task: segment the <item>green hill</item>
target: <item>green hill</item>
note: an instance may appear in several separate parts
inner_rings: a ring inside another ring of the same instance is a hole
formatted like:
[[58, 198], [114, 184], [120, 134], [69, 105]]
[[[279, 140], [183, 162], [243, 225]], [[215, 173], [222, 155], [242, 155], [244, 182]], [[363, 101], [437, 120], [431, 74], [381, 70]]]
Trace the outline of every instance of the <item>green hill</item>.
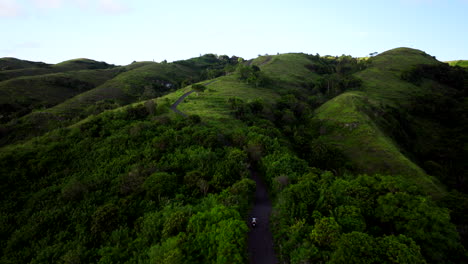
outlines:
[[99, 62], [97, 61], [84, 58], [78, 58], [80, 59], [75, 59], [66, 61], [53, 65], [52, 68], [57, 68], [61, 70], [61, 71], [72, 70], [97, 69], [104, 69], [109, 68], [114, 66], [110, 65], [104, 62]]
[[344, 93], [327, 102], [317, 110], [317, 117], [330, 132], [324, 133], [323, 137], [327, 138], [335, 145], [344, 151], [357, 167], [369, 173], [381, 172], [406, 175], [413, 177], [415, 181], [433, 195], [440, 196], [443, 190], [435, 179], [431, 178], [417, 165], [411, 159], [405, 155], [398, 142], [390, 137], [386, 128], [380, 127], [378, 121], [389, 109], [394, 107], [400, 109], [409, 107], [415, 96], [423, 96], [430, 92], [426, 88], [416, 86], [401, 79], [401, 73], [418, 64], [435, 64], [439, 63], [429, 55], [417, 50], [400, 48], [385, 52], [371, 59], [369, 68], [355, 74], [363, 81], [362, 91]]
[[64, 72], [71, 71], [75, 71], [97, 69], [107, 69], [115, 67], [115, 65], [111, 65], [104, 62], [98, 62], [93, 60], [87, 59], [77, 59], [66, 61], [53, 65], [40, 62], [32, 62], [20, 60], [12, 58], [2, 58], [0, 61], [0, 65], [6, 65], [2, 68], [5, 70], [0, 70], [0, 81], [3, 81], [19, 77], [30, 76], [36, 76], [46, 74]]
[[452, 66], [459, 66], [465, 68], [467, 68], [468, 66], [468, 60], [456, 60], [454, 61], [448, 61], [447, 63]]
[[[0, 141], [2, 145], [41, 134], [55, 128], [69, 125], [92, 114], [96, 114], [109, 109], [146, 99], [157, 97], [179, 88], [183, 85], [198, 81], [213, 70], [222, 70], [230, 61], [222, 61], [212, 55], [206, 55], [201, 57], [173, 63], [137, 62], [126, 66], [107, 69], [99, 69], [112, 67], [107, 64], [85, 59], [70, 60], [53, 66], [54, 69], [60, 69], [63, 73], [16, 78], [0, 83], [0, 87], [3, 122], [11, 122], [4, 126], [3, 134]], [[90, 70], [73, 71], [79, 69], [94, 69]]]
[[7, 57], [2, 57], [4, 58], [0, 58], [0, 71], [4, 71], [21, 69], [30, 68], [45, 68], [49, 66], [48, 64], [41, 62], [35, 62], [13, 58]]
[[1, 111], [3, 115], [2, 122], [17, 118], [33, 110], [43, 108], [43, 109], [51, 107], [66, 100], [67, 99], [91, 89], [114, 77], [118, 73], [114, 70], [97, 70], [95, 71], [77, 71], [62, 73], [45, 74], [38, 76], [14, 78], [6, 81], [0, 82], [0, 99]]
[[[120, 263], [248, 263], [246, 220], [253, 202], [255, 182], [249, 179], [252, 173], [258, 174], [267, 185], [274, 208], [270, 221], [278, 258], [285, 263], [344, 263], [348, 262], [411, 263], [462, 263], [466, 258], [468, 200], [466, 181], [467, 104], [466, 95], [467, 70], [452, 67], [419, 50], [398, 48], [365, 60], [343, 55], [334, 57], [296, 53], [260, 57], [250, 61], [209, 54], [197, 58], [169, 63], [140, 62], [116, 68], [87, 70], [17, 78], [1, 82], [13, 99], [24, 93], [26, 98], [50, 97], [60, 103], [12, 120], [0, 130], [9, 139], [0, 149], [0, 262], [11, 263]], [[44, 80], [65, 76], [95, 84], [95, 88], [88, 89], [66, 100], [51, 96], [65, 88], [49, 86]], [[24, 80], [35, 80], [36, 93], [28, 95], [32, 88], [16, 83]], [[181, 96], [192, 91], [177, 107], [185, 117], [170, 108]], [[102, 77], [99, 72], [114, 73], [110, 78]], [[10, 89], [13, 84], [23, 90]]]

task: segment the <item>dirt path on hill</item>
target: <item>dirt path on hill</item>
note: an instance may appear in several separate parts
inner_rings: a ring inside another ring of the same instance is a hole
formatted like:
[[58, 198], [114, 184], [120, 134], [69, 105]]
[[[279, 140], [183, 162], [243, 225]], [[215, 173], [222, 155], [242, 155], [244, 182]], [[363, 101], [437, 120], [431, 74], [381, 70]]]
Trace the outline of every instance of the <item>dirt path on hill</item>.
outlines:
[[274, 264], [279, 263], [274, 251], [272, 234], [269, 227], [269, 220], [272, 208], [271, 202], [268, 196], [267, 190], [265, 185], [256, 171], [251, 171], [252, 178], [256, 183], [256, 188], [254, 206], [251, 212], [249, 220], [249, 227], [252, 216], [253, 217], [257, 218], [257, 227], [250, 229], [248, 240], [249, 262], [253, 264]]
[[[192, 90], [182, 95], [176, 102], [172, 104], [170, 108], [176, 113], [181, 115], [185, 117], [187, 117], [187, 114], [184, 113], [177, 109], [177, 106], [189, 95], [194, 92], [196, 91]], [[202, 85], [207, 86], [212, 83], [218, 80], [212, 80]]]

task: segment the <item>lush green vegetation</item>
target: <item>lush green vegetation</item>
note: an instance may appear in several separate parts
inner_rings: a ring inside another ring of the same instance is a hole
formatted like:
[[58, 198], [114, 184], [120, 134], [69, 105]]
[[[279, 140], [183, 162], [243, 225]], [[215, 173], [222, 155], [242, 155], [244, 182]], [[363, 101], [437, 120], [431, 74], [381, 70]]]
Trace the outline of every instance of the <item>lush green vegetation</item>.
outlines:
[[172, 119], [163, 115], [154, 115], [159, 111], [154, 104], [148, 104], [108, 113], [90, 119], [81, 125], [68, 129], [61, 129], [23, 145], [11, 146], [3, 149], [1, 155], [2, 192], [2, 237], [10, 237], [2, 242], [2, 262], [24, 263], [29, 262], [95, 262], [106, 263], [120, 261], [162, 263], [169, 263], [175, 259], [203, 263], [243, 263], [245, 259], [245, 234], [247, 228], [243, 220], [248, 208], [255, 183], [248, 179], [247, 154], [240, 145], [232, 143], [235, 135], [214, 130], [209, 126], [193, 123], [192, 119]]
[[[0, 149], [0, 247], [1, 263], [247, 263], [247, 216], [252, 205], [255, 183], [250, 177], [251, 170], [258, 172], [268, 186], [274, 207], [271, 220], [277, 255], [283, 263], [460, 263], [467, 260], [468, 192], [466, 181], [467, 104], [466, 95], [467, 70], [441, 63], [419, 50], [398, 48], [364, 60], [344, 55], [338, 57], [303, 54], [265, 55], [248, 62], [240, 58], [209, 54], [192, 59], [170, 63], [138, 62], [119, 67], [84, 59], [73, 60], [52, 66], [6, 59], [4, 72], [66, 68], [56, 73], [19, 75], [0, 82], [1, 115], [10, 121], [0, 128], [3, 145]], [[169, 109], [182, 94], [195, 90], [176, 108], [189, 116], [183, 118]], [[24, 107], [26, 115], [10, 110], [5, 105]]]
[[398, 176], [366, 175], [337, 177], [329, 173], [304, 172], [297, 182], [286, 187], [279, 195], [277, 205], [277, 213], [274, 215], [277, 241], [281, 257], [291, 263], [317, 262], [346, 263], [456, 263], [463, 259], [463, 247], [458, 242], [458, 235], [454, 226], [449, 221], [449, 213], [447, 209], [437, 207], [431, 199], [423, 195], [416, 186], [409, 185], [405, 179]]

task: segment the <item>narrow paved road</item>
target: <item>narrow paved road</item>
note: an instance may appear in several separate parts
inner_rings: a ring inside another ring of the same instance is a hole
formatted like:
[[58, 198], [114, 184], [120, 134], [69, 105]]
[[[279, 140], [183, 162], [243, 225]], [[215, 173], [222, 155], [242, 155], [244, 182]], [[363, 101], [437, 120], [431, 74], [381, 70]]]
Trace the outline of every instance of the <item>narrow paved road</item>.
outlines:
[[[189, 95], [194, 92], [196, 91], [192, 90], [182, 95], [176, 102], [172, 104], [170, 108], [176, 113], [181, 115], [185, 117], [187, 117], [187, 114], [184, 113], [177, 109], [177, 106]], [[207, 86], [212, 83], [218, 80], [212, 80], [202, 85]]]
[[189, 95], [194, 92], [196, 91], [192, 90], [183, 95], [173, 104], [172, 104], [170, 108], [175, 112], [185, 117], [187, 117], [187, 115], [179, 110], [177, 108], [178, 105]]
[[269, 222], [272, 206], [268, 196], [267, 189], [257, 172], [251, 170], [252, 177], [256, 184], [256, 188], [254, 204], [249, 221], [253, 217], [257, 218], [257, 227], [251, 229], [249, 233], [248, 244], [250, 263], [255, 264], [274, 264], [279, 263], [274, 251], [272, 234], [269, 227]]

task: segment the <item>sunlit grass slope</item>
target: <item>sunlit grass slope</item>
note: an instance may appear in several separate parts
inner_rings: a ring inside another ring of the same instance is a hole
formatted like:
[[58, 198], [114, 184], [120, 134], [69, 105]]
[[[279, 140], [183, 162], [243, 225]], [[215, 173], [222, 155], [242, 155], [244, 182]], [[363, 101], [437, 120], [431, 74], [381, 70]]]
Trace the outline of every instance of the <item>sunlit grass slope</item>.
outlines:
[[[311, 82], [319, 76], [306, 67], [314, 62], [309, 59], [307, 54], [295, 53], [269, 56], [260, 56], [248, 64], [258, 66], [268, 77], [272, 79], [273, 85], [265, 87], [255, 87], [239, 80], [236, 74], [220, 77], [214, 80], [209, 80], [200, 83], [204, 84], [207, 83], [207, 90], [202, 93], [191, 93], [178, 107], [179, 110], [187, 114], [195, 114], [201, 116], [203, 120], [212, 121], [235, 122], [232, 116], [229, 101], [230, 98], [238, 98], [246, 102], [250, 102], [254, 100], [260, 100], [267, 105], [271, 105], [279, 98], [281, 93], [287, 92], [292, 87], [296, 88], [301, 88], [303, 84]], [[192, 87], [188, 86], [175, 92], [161, 98], [159, 101], [168, 99], [172, 103], [185, 93], [190, 91]]]
[[414, 66], [420, 64], [435, 64], [440, 63], [436, 59], [420, 50], [405, 48], [397, 48], [382, 53], [370, 59], [370, 67], [363, 71], [357, 73], [355, 75], [363, 80], [363, 89], [369, 97], [376, 99], [385, 104], [406, 104], [411, 97], [424, 92], [424, 89], [405, 81], [400, 78], [402, 72], [410, 69]]
[[412, 96], [426, 92], [423, 87], [418, 87], [402, 80], [400, 76], [402, 71], [407, 70], [417, 64], [433, 64], [438, 63], [435, 59], [420, 51], [406, 48], [397, 48], [383, 53], [373, 58], [371, 66], [367, 69], [356, 74], [363, 82], [363, 92], [348, 92], [340, 95], [321, 106], [316, 112], [316, 118], [323, 122], [323, 137], [327, 139], [341, 149], [358, 169], [370, 173], [382, 173], [401, 174], [409, 177], [417, 183], [428, 192], [435, 196], [441, 195], [444, 191], [433, 177], [428, 176], [424, 171], [403, 154], [398, 145], [390, 139], [386, 133], [377, 126], [377, 120], [384, 110], [381, 106], [388, 105], [403, 107], [411, 101]]
[[448, 61], [447, 63], [451, 66], [459, 66], [464, 68], [468, 68], [468, 60], [457, 60], [453, 61]]
[[286, 53], [288, 54], [283, 54], [271, 56], [261, 56], [253, 60], [252, 65], [257, 65], [266, 73], [271, 77], [287, 85], [300, 85], [305, 84], [312, 81], [319, 76], [306, 67], [314, 63], [313, 61], [309, 59], [309, 55], [301, 53]]
[[[220, 121], [228, 122], [233, 121], [232, 110], [228, 101], [231, 98], [237, 98], [242, 100], [245, 102], [250, 102], [254, 100], [260, 100], [268, 105], [273, 103], [279, 96], [275, 90], [270, 88], [258, 88], [239, 81], [237, 75], [222, 76], [214, 80], [202, 82], [200, 83], [209, 83], [205, 92], [199, 93], [194, 92], [187, 97], [178, 107], [179, 110], [187, 114], [191, 115], [193, 114], [198, 115], [208, 122], [213, 121], [215, 122]], [[191, 85], [161, 98], [157, 101], [162, 102], [167, 99], [172, 103], [185, 93], [191, 91]]]
[[120, 74], [116, 77], [108, 81], [96, 88], [78, 95], [53, 108], [47, 110], [48, 112], [69, 118], [81, 112], [86, 108], [94, 104], [99, 101], [106, 100], [115, 100], [123, 104], [125, 104], [137, 101], [143, 95], [146, 87], [151, 86], [151, 89], [155, 91], [154, 97], [170, 90], [178, 84], [196, 73], [190, 68], [174, 64], [167, 64], [149, 63]]

